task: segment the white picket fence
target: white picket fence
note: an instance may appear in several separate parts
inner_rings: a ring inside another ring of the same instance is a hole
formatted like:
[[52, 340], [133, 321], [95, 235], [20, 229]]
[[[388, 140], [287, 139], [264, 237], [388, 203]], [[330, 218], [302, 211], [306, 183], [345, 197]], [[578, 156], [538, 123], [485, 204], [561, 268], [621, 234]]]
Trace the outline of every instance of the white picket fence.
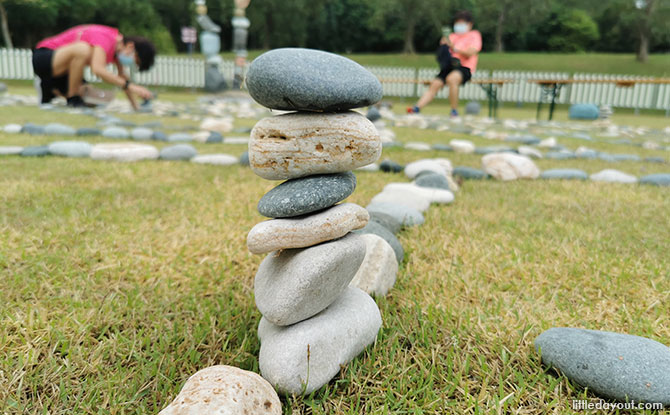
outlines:
[[[656, 109], [670, 111], [670, 84], [637, 84], [632, 87], [622, 87], [606, 83], [578, 83], [565, 86], [557, 101], [564, 104], [581, 103], [608, 104], [614, 107], [642, 109]], [[511, 79], [518, 82], [505, 84], [497, 95], [501, 102], [534, 103], [538, 101], [542, 90], [537, 84], [526, 82], [531, 79], [577, 79], [581, 80], [598, 79], [624, 80], [633, 79], [651, 79], [625, 75], [550, 72], [496, 71], [480, 69], [473, 75], [473, 79]], [[205, 82], [205, 62], [200, 58], [157, 56], [154, 67], [147, 72], [134, 74], [134, 79], [139, 83], [156, 86], [203, 87]], [[369, 70], [382, 80], [384, 95], [398, 97], [419, 97], [427, 87], [420, 81], [433, 79], [437, 72], [437, 68], [422, 68], [370, 66]], [[12, 79], [29, 80], [34, 78], [31, 60], [33, 51], [26, 49], [0, 49], [0, 79]], [[461, 91], [461, 98], [465, 100], [486, 100], [486, 93], [476, 84], [467, 84]], [[224, 60], [219, 69], [227, 80], [232, 80], [234, 71], [234, 62]], [[88, 70], [85, 75], [87, 80], [94, 82], [99, 81]], [[439, 93], [438, 97], [446, 98], [448, 92], [446, 88]], [[116, 69], [110, 64], [111, 71]]]

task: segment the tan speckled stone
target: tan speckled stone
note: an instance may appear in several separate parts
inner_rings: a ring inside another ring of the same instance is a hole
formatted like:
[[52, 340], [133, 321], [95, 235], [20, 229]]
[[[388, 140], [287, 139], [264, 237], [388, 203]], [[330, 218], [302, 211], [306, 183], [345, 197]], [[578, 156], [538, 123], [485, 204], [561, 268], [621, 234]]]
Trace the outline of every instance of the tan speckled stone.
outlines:
[[250, 166], [257, 175], [270, 180], [282, 180], [318, 174], [344, 172], [376, 162], [381, 154], [381, 140], [375, 126], [364, 116], [358, 113], [349, 111], [340, 113], [292, 113], [263, 119], [253, 128], [249, 145]]

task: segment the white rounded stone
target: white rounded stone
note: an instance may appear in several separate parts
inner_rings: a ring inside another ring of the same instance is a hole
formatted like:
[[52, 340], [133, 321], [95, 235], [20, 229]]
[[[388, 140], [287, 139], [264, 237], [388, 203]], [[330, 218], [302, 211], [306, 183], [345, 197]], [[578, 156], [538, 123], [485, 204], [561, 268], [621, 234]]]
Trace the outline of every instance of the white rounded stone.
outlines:
[[635, 183], [639, 180], [635, 176], [613, 169], [606, 169], [591, 175], [590, 178], [593, 181], [605, 182], [622, 183]]
[[398, 263], [392, 247], [382, 238], [374, 234], [363, 234], [362, 237], [366, 245], [366, 253], [362, 264], [350, 284], [372, 295], [378, 295], [385, 296], [395, 283], [398, 269]]
[[352, 203], [343, 203], [311, 215], [294, 218], [268, 220], [255, 225], [249, 233], [247, 239], [247, 244], [249, 251], [255, 254], [261, 254], [286, 249], [307, 247], [342, 237], [352, 230], [363, 228], [369, 220], [369, 212], [362, 207]]
[[204, 164], [220, 165], [224, 166], [233, 165], [237, 164], [239, 161], [237, 157], [227, 154], [209, 154], [207, 155], [198, 155], [192, 158], [190, 161], [195, 163]]
[[0, 146], [0, 155], [16, 155], [20, 154], [23, 150], [23, 147], [19, 146]]
[[405, 144], [404, 148], [409, 150], [422, 151], [429, 151], [432, 149], [430, 145], [426, 143], [420, 142], [409, 142]]
[[159, 154], [158, 149], [151, 145], [130, 143], [126, 143], [122, 144], [98, 144], [93, 146], [90, 156], [92, 159], [99, 160], [110, 160], [126, 162], [130, 162], [142, 160], [154, 160], [158, 158]]
[[248, 145], [250, 141], [249, 137], [225, 137], [223, 141], [224, 144], [231, 144]]
[[538, 143], [538, 147], [547, 148], [555, 147], [558, 144], [556, 138], [553, 137], [549, 137], [540, 141], [540, 143]]
[[22, 130], [22, 126], [18, 124], [8, 124], [3, 127], [3, 131], [8, 134], [16, 134], [21, 132]]
[[475, 146], [470, 140], [466, 140], [452, 139], [449, 144], [455, 152], [462, 153], [473, 153], [475, 150]]
[[392, 191], [407, 192], [407, 197], [419, 197], [427, 199], [430, 203], [447, 204], [453, 202], [454, 198], [454, 194], [449, 190], [425, 187], [418, 186], [412, 183], [389, 183], [384, 187], [384, 191]]
[[519, 146], [517, 150], [519, 154], [530, 157], [537, 158], [543, 158], [543, 156], [542, 152], [541, 152], [535, 148], [528, 146]]
[[366, 293], [355, 287], [348, 287], [330, 306], [312, 318], [287, 327], [277, 326], [262, 318], [257, 331], [261, 342], [259, 357], [259, 365], [262, 376], [270, 382], [280, 393], [295, 394], [309, 394], [326, 384], [348, 363], [374, 342], [382, 323], [380, 312], [374, 300]]
[[246, 414], [263, 415], [281, 415], [281, 403], [276, 392], [268, 382], [256, 373], [244, 370], [232, 366], [218, 365], [206, 368], [197, 372], [188, 379], [180, 392], [172, 402], [159, 413], [159, 415], [213, 415], [217, 414], [228, 415]]
[[430, 205], [430, 201], [424, 197], [416, 194], [409, 195], [403, 190], [396, 190], [385, 190], [372, 198], [370, 204], [379, 203], [388, 203], [401, 205], [412, 208], [420, 212], [426, 211]]
[[345, 289], [358, 270], [365, 256], [365, 244], [359, 235], [351, 233], [342, 238], [303, 249], [290, 249], [270, 253], [262, 262], [255, 277], [254, 290], [257, 307], [266, 319], [276, 325], [290, 325], [309, 318], [320, 312], [334, 301]]
[[418, 160], [411, 163], [407, 164], [404, 170], [406, 176], [410, 179], [414, 179], [420, 173], [424, 171], [430, 171], [447, 177], [452, 172], [451, 163], [446, 159], [421, 159], [423, 160]]
[[482, 156], [482, 167], [484, 171], [496, 179], [505, 181], [521, 179], [534, 179], [540, 176], [540, 171], [533, 161], [527, 157], [511, 153], [495, 153]]
[[375, 163], [372, 163], [365, 166], [359, 167], [355, 170], [359, 171], [376, 172], [380, 170], [379, 164]]
[[226, 133], [230, 132], [233, 128], [233, 123], [231, 119], [225, 118], [205, 118], [200, 125], [200, 129], [208, 131], [216, 131], [222, 133]]
[[381, 153], [381, 140], [375, 127], [366, 117], [358, 113], [350, 111], [341, 113], [293, 113], [261, 119], [252, 130], [249, 145], [250, 166], [257, 175], [270, 180], [283, 180], [317, 174], [334, 173], [348, 171], [377, 161]]

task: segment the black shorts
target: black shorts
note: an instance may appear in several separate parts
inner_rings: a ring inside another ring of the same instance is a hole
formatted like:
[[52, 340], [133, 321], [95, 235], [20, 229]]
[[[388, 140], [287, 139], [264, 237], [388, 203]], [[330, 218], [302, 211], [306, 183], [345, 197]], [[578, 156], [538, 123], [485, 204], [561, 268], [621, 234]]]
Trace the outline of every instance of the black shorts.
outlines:
[[52, 90], [58, 90], [63, 96], [67, 96], [68, 88], [68, 73], [58, 77], [53, 77], [52, 64], [54, 50], [44, 48], [34, 49], [32, 59], [33, 69], [35, 73], [41, 80], [41, 88], [42, 96], [41, 103], [49, 103], [56, 96]]
[[460, 66], [455, 67], [443, 69], [439, 72], [436, 78], [441, 80], [446, 83], [446, 79], [450, 72], [455, 70], [461, 72], [463, 79], [461, 85], [465, 84], [471, 79], [472, 75], [470, 70], [468, 67]]

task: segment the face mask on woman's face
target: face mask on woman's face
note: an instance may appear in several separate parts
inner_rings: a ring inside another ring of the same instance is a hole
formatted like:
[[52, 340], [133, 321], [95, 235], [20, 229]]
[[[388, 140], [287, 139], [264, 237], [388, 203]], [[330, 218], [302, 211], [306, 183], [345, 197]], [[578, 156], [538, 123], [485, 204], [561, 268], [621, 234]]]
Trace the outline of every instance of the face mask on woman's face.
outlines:
[[117, 57], [120, 63], [125, 66], [131, 66], [135, 64], [135, 61], [134, 56], [125, 54], [120, 52], [118, 54], [117, 52]]
[[465, 33], [469, 30], [468, 25], [467, 23], [458, 23], [454, 24], [454, 32], [457, 33], [462, 34], [460, 33]]

